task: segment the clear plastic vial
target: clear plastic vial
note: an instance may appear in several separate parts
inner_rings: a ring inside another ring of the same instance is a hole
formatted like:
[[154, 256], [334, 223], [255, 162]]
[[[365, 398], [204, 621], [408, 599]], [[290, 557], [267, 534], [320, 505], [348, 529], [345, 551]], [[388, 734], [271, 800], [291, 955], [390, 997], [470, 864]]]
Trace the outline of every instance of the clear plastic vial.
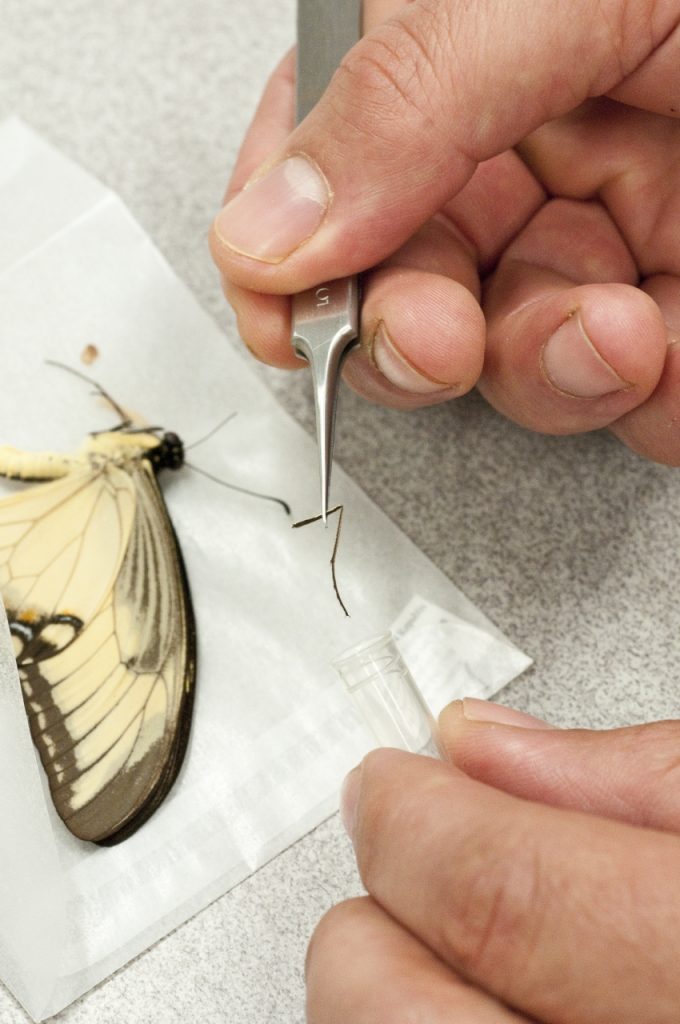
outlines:
[[380, 746], [392, 747], [437, 758], [441, 757], [436, 741], [436, 724], [410, 672], [403, 659], [392, 634], [388, 633], [368, 640], [350, 649], [332, 663], [340, 675], [358, 711]]

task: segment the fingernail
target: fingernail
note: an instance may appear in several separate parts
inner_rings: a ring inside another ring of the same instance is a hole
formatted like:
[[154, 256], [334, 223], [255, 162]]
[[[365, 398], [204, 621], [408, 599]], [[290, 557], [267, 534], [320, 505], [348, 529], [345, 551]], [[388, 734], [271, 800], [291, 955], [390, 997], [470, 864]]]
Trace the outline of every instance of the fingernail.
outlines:
[[554, 729], [555, 727], [544, 721], [528, 714], [499, 704], [474, 698], [464, 698], [462, 705], [463, 716], [470, 721], [492, 723], [530, 729]]
[[449, 389], [456, 386], [429, 378], [418, 371], [401, 353], [396, 347], [390, 337], [382, 320], [378, 325], [370, 347], [370, 356], [376, 367], [388, 381], [403, 391], [419, 394], [427, 394]]
[[601, 356], [586, 333], [580, 314], [577, 310], [566, 320], [546, 342], [541, 355], [542, 370], [550, 383], [560, 391], [577, 398], [596, 398], [630, 387]]
[[216, 235], [226, 246], [239, 253], [264, 262], [275, 263], [281, 262], [314, 234], [324, 219], [331, 200], [331, 193], [324, 177], [314, 163], [304, 156], [296, 155], [288, 158], [275, 166], [261, 177], [252, 181], [223, 208], [216, 217], [214, 227]]
[[343, 825], [350, 838], [353, 839], [356, 825], [356, 820], [357, 808], [360, 784], [360, 768], [356, 766], [346, 777], [341, 788], [340, 799], [340, 814]]

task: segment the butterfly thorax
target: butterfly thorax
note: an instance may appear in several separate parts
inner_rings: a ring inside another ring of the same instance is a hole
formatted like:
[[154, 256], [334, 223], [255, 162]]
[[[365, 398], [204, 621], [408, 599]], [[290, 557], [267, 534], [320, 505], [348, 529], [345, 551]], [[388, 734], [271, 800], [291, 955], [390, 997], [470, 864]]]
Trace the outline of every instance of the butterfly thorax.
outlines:
[[184, 448], [181, 439], [174, 432], [165, 432], [160, 436], [152, 432], [118, 430], [98, 433], [89, 437], [81, 447], [79, 454], [92, 465], [98, 468], [110, 463], [126, 468], [141, 460], [148, 460], [156, 474], [163, 468], [179, 469], [184, 464]]

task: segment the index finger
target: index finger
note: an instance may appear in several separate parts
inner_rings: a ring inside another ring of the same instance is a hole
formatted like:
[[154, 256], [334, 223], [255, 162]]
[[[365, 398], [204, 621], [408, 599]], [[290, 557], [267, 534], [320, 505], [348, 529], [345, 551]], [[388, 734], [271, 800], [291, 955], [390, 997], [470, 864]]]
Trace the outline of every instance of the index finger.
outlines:
[[675, 882], [680, 868], [680, 843], [677, 838], [580, 813], [560, 810], [513, 797], [476, 781], [446, 765], [394, 751], [373, 752], [349, 778], [344, 807], [349, 820], [362, 879], [372, 897], [455, 970], [515, 1008], [545, 1021], [586, 1024], [676, 1021], [680, 990], [677, 968], [677, 924], [680, 903]]

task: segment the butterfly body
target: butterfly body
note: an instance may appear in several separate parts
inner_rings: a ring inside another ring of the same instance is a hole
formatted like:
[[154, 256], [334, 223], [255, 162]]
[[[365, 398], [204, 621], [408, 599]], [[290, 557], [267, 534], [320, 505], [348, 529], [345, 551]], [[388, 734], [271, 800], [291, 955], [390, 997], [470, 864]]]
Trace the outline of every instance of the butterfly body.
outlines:
[[133, 429], [126, 421], [118, 429], [91, 435], [75, 453], [28, 453], [0, 446], [0, 475], [23, 481], [42, 481], [0, 500], [0, 590], [6, 609], [32, 735], [45, 767], [55, 807], [69, 829], [80, 838], [107, 845], [121, 841], [142, 825], [166, 797], [180, 768], [188, 739], [195, 678], [195, 629], [189, 589], [181, 553], [155, 475], [163, 468], [179, 469], [183, 462], [183, 446], [176, 434]]

